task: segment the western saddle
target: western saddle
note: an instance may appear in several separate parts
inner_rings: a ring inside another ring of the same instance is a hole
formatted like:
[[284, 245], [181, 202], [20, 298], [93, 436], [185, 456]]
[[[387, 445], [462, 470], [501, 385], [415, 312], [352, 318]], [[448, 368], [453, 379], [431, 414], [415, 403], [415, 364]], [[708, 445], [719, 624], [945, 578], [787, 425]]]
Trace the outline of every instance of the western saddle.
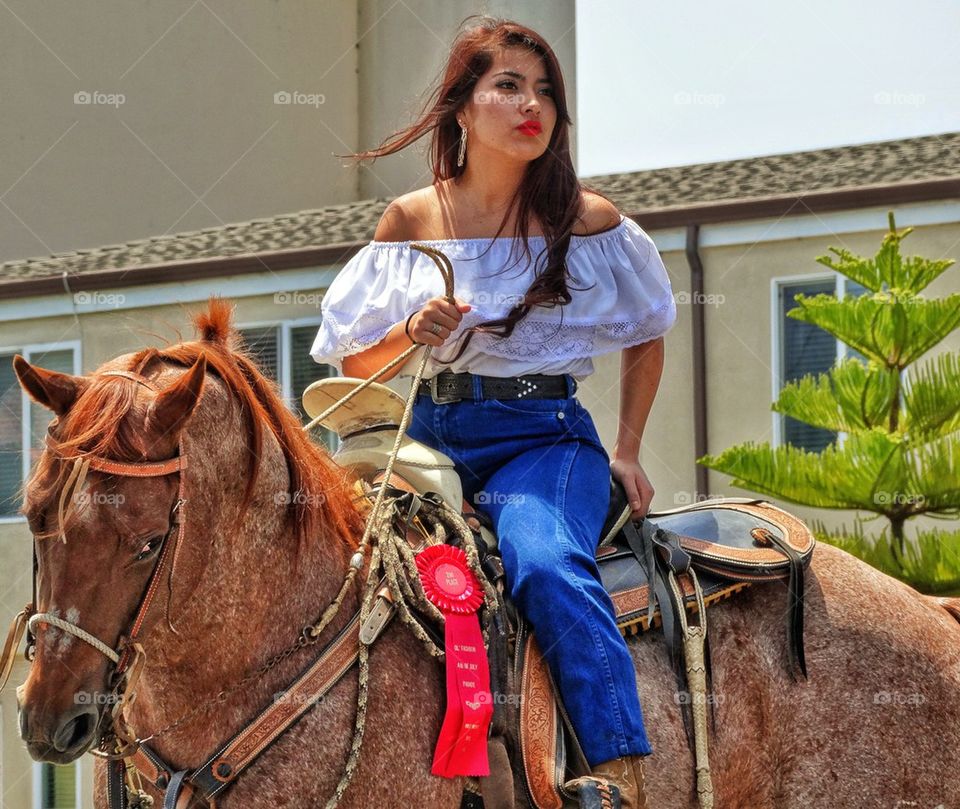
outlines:
[[[624, 487], [611, 474], [609, 507], [598, 542], [596, 556], [601, 579], [614, 604], [617, 625], [626, 637], [662, 626], [679, 696], [686, 735], [693, 758], [697, 797], [703, 809], [714, 805], [707, 749], [706, 705], [712, 705], [710, 650], [706, 634], [706, 605], [724, 599], [753, 584], [776, 581], [787, 582], [787, 641], [790, 676], [796, 681], [796, 667], [806, 676], [803, 642], [804, 573], [816, 545], [812, 533], [800, 519], [762, 499], [734, 497], [717, 498], [647, 514], [640, 522], [632, 521]], [[388, 487], [439, 498], [464, 517], [474, 536], [485, 573], [501, 594], [509, 626], [506, 647], [498, 656], [509, 663], [519, 695], [517, 715], [510, 719], [522, 753], [524, 785], [532, 805], [545, 809], [588, 806], [586, 798], [566, 791], [563, 783], [590, 770], [532, 631], [504, 592], [504, 575], [494, 527], [485, 512], [475, 510], [463, 497], [460, 479], [448, 455], [404, 435]], [[404, 400], [386, 385], [372, 383], [320, 423], [339, 434], [342, 443], [332, 457], [339, 465], [353, 469], [365, 482], [381, 482], [405, 406]], [[346, 376], [314, 382], [303, 394], [304, 407], [311, 416], [320, 413], [364, 381]], [[463, 805], [483, 806], [477, 794], [483, 787], [469, 782]], [[494, 728], [505, 720], [495, 699]], [[507, 682], [493, 683], [491, 691], [507, 690]], [[491, 648], [491, 677], [498, 679]], [[695, 626], [687, 618], [699, 615]]]

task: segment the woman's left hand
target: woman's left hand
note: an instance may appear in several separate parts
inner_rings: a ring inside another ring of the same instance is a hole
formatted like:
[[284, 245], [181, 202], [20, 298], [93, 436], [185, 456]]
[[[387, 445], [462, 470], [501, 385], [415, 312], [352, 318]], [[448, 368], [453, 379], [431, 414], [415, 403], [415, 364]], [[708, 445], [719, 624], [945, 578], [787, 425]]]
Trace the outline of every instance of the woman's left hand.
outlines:
[[611, 473], [624, 487], [628, 502], [632, 509], [630, 519], [636, 521], [646, 516], [655, 492], [653, 487], [638, 461], [634, 460], [615, 459], [610, 462]]

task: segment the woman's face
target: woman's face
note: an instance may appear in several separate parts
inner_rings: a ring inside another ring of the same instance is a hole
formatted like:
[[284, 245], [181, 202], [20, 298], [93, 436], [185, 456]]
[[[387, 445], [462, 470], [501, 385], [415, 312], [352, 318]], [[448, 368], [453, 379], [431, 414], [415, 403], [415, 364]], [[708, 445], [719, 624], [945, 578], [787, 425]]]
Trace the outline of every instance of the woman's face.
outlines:
[[[552, 87], [542, 57], [529, 49], [518, 47], [509, 47], [498, 50], [490, 69], [478, 80], [471, 99], [458, 114], [458, 119], [467, 126], [467, 162], [472, 154], [497, 153], [515, 161], [529, 162], [538, 158], [545, 152], [551, 139], [557, 116]], [[538, 121], [539, 127], [529, 125]]]

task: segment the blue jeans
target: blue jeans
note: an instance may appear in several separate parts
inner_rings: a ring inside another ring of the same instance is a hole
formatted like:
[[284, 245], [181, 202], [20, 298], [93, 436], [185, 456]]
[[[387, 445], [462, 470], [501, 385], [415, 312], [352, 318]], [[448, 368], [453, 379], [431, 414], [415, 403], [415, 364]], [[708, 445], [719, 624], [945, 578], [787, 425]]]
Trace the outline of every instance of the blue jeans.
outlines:
[[610, 460], [589, 413], [573, 395], [574, 380], [567, 374], [569, 398], [500, 400], [480, 398], [480, 379], [475, 379], [475, 398], [437, 405], [428, 394], [417, 398], [406, 434], [449, 455], [461, 477], [465, 500], [490, 516], [496, 529], [510, 598], [531, 625], [590, 766], [626, 755], [648, 756], [653, 752], [646, 735], [637, 689], [636, 672], [625, 642], [616, 625], [614, 606], [602, 584], [595, 556], [610, 499]]

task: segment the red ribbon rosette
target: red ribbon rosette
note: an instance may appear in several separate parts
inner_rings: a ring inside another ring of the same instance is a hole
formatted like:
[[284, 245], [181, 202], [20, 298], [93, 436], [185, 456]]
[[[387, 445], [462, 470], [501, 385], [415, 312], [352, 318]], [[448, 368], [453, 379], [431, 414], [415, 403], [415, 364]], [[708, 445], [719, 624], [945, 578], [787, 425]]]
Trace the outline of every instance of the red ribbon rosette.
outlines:
[[438, 740], [431, 771], [435, 775], [447, 777], [489, 775], [487, 736], [493, 708], [489, 685], [489, 668], [477, 611], [483, 603], [483, 591], [462, 550], [446, 543], [427, 547], [415, 556], [415, 560], [425, 595], [445, 615], [446, 698], [447, 706]]

